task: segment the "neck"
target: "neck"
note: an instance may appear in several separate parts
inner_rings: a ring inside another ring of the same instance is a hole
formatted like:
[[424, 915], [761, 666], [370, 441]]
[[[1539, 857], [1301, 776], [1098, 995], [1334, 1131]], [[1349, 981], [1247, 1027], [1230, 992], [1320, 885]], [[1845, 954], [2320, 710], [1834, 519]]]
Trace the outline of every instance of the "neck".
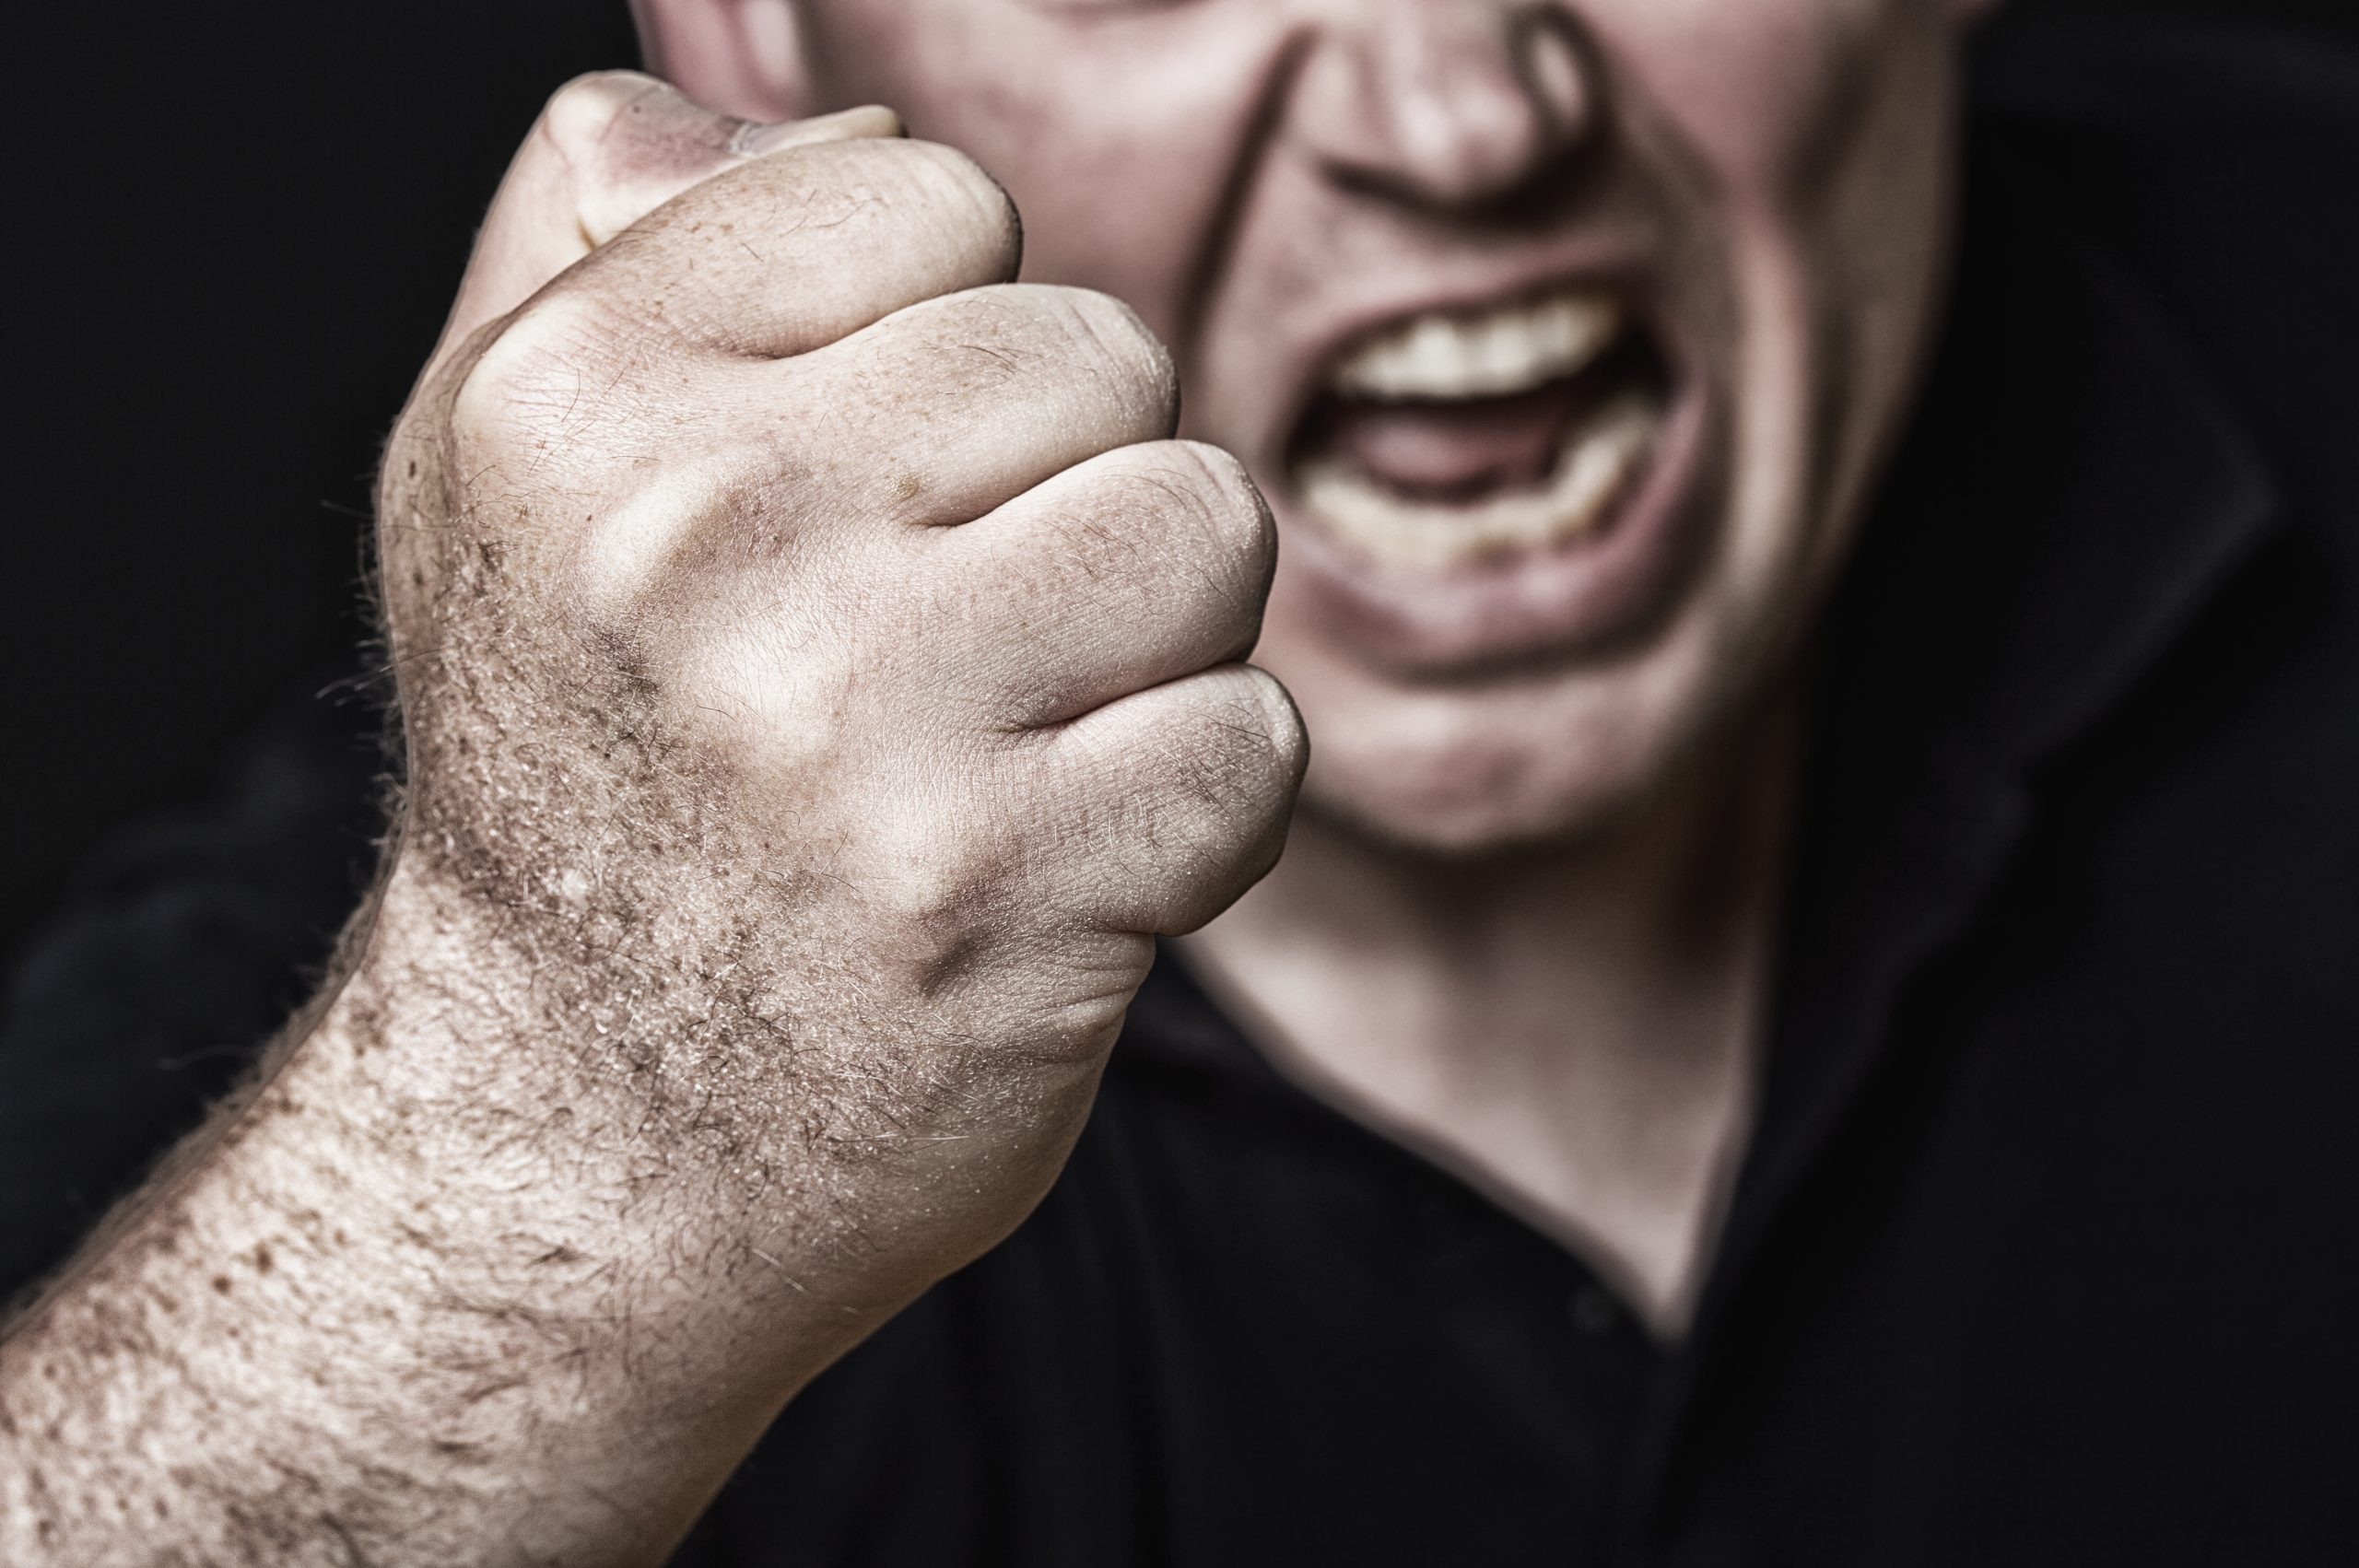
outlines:
[[1661, 1335], [1684, 1328], [1745, 1129], [1764, 1024], [1796, 748], [1791, 702], [1782, 701], [1613, 831], [1563, 846], [1479, 858], [1440, 859], [1373, 839], [1313, 809], [1299, 815], [1280, 866], [1236, 907], [1183, 945], [1188, 962], [1283, 1070], [1329, 1102], [1426, 1153], [1588, 1258]]

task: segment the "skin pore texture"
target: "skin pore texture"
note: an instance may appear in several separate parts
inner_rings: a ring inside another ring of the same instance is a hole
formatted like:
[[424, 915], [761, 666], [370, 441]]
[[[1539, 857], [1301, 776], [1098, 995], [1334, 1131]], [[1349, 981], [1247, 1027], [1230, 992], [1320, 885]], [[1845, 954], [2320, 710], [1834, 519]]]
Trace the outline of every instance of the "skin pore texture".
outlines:
[[642, 0], [651, 63], [687, 94], [622, 73], [565, 88], [517, 155], [438, 348], [389, 443], [378, 521], [408, 766], [387, 871], [327, 995], [288, 1031], [268, 1074], [123, 1210], [0, 1340], [0, 1560], [12, 1563], [654, 1563], [798, 1387], [919, 1293], [1006, 1235], [1056, 1176], [1160, 934], [1303, 1082], [1454, 1167], [1598, 1262], [1662, 1334], [1684, 1325], [1744, 1123], [1771, 958], [1805, 633], [1904, 413], [1941, 288], [1964, 0]]

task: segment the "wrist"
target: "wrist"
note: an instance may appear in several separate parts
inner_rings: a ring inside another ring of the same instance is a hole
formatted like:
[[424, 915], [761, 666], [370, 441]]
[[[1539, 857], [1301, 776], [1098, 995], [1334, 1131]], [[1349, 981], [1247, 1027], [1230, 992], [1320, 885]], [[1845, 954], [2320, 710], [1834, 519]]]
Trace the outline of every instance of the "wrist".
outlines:
[[692, 1406], [710, 1402], [722, 1375], [773, 1405], [912, 1294], [844, 1265], [863, 1252], [860, 1217], [834, 1203], [824, 1177], [801, 1167], [760, 1117], [792, 1118], [771, 1094], [751, 1100], [694, 1072], [662, 1034], [675, 1002], [648, 1002], [649, 965], [609, 953], [594, 966], [432, 875], [403, 866], [389, 880], [369, 942], [332, 1004], [254, 1108], [301, 1107], [281, 1144], [320, 1181], [372, 1208], [368, 1229], [418, 1271], [521, 1316], [562, 1317], [587, 1349], [610, 1324], [647, 1370], [661, 1369]]

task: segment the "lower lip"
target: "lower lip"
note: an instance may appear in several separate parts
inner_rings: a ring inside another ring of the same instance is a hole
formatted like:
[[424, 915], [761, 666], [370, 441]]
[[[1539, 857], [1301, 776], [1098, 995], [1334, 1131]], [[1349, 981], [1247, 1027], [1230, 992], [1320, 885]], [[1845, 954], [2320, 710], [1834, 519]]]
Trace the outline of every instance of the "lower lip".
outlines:
[[1328, 533], [1286, 486], [1274, 486], [1272, 500], [1282, 522], [1281, 583], [1289, 579], [1330, 633], [1350, 641], [1370, 661], [1402, 675], [1435, 679], [1462, 678], [1566, 659], [1593, 657], [1633, 641], [1656, 624], [1701, 551], [1702, 521], [1710, 509], [1699, 505], [1711, 412], [1699, 378], [1684, 375], [1636, 485], [1608, 513], [1597, 532], [1559, 548], [1426, 578], [1376, 566]]

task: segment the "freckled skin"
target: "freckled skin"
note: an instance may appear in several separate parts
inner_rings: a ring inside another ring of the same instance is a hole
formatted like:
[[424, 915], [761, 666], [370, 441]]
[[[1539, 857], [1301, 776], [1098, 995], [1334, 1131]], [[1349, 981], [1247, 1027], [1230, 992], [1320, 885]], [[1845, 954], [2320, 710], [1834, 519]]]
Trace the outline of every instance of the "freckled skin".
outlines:
[[[1491, 0], [1221, 0], [1144, 7], [1062, 0], [647, 0], [654, 52], [712, 104], [770, 120], [883, 98], [998, 174], [1025, 213], [1029, 285], [1012, 287], [1018, 233], [1004, 193], [972, 163], [862, 110], [762, 141], [642, 76], [588, 78], [552, 99], [490, 214], [447, 330], [389, 444], [380, 506], [381, 578], [408, 760], [388, 864], [324, 996], [286, 1032], [264, 1082], [186, 1147], [0, 1340], [0, 1559], [12, 1563], [654, 1563], [801, 1384], [916, 1294], [1004, 1235], [1056, 1175], [1157, 934], [1201, 926], [1270, 868], [1305, 764], [1301, 723], [1253, 649], [1296, 689], [1321, 735], [1311, 810], [1373, 836], [1446, 853], [1596, 832], [1729, 720], [1802, 624], [1895, 419], [1933, 292], [1956, 7], [1927, 0], [1579, 0], [1512, 35]], [[1297, 529], [1282, 461], [1295, 388], [1372, 281], [1460, 287], [1601, 232], [1637, 244], [1717, 410], [1696, 494], [1709, 544], [1670, 609], [1607, 657], [1542, 648], [1514, 675], [1434, 670], [1448, 615], [1388, 642], [1307, 553], [1273, 571], [1273, 529]]]

